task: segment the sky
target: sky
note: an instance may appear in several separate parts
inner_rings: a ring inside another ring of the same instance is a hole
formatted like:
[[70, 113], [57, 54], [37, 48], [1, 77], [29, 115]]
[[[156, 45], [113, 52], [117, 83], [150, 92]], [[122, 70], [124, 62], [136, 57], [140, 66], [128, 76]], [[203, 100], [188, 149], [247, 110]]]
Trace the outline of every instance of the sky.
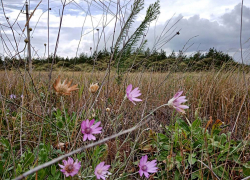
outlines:
[[[166, 50], [167, 54], [173, 51], [177, 52], [181, 50], [189, 56], [198, 51], [207, 52], [211, 47], [232, 55], [236, 61], [240, 61], [240, 38], [241, 16], [241, 0], [160, 0], [160, 14], [157, 20], [153, 21], [145, 33], [145, 39], [147, 39], [146, 47]], [[63, 12], [62, 26], [60, 30], [59, 43], [57, 50], [57, 55], [65, 57], [72, 57], [79, 56], [81, 53], [92, 54], [94, 50], [110, 49], [115, 42], [118, 36], [122, 26], [131, 12], [131, 5], [135, 1], [123, 0], [117, 5], [118, 0], [66, 0], [66, 5]], [[64, 0], [49, 0], [49, 6], [51, 9], [49, 12], [49, 48], [48, 47], [48, 0], [43, 0], [37, 8], [30, 21], [31, 32], [32, 58], [40, 58], [47, 57], [49, 50], [49, 54], [54, 53], [59, 30], [60, 20], [62, 13]], [[26, 22], [26, 15], [20, 11], [25, 9], [25, 0], [2, 0], [3, 6], [0, 2], [0, 38], [1, 36], [0, 53], [1, 56], [10, 56], [17, 53], [16, 50], [18, 46], [19, 53], [24, 47], [24, 40], [26, 37], [26, 31], [22, 32]], [[243, 59], [245, 63], [250, 63], [250, 1], [244, 1], [243, 12], [242, 35]], [[136, 18], [129, 31], [127, 36], [131, 35], [144, 19], [146, 12], [148, 6], [156, 1], [153, 0], [144, 0], [144, 7]], [[41, 0], [28, 0], [30, 12], [34, 10]], [[13, 28], [9, 28], [9, 23], [6, 21], [5, 14], [8, 19]], [[19, 54], [27, 57], [27, 52], [25, 51]], [[174, 36], [178, 30], [180, 35]], [[117, 14], [117, 7], [121, 10]]]

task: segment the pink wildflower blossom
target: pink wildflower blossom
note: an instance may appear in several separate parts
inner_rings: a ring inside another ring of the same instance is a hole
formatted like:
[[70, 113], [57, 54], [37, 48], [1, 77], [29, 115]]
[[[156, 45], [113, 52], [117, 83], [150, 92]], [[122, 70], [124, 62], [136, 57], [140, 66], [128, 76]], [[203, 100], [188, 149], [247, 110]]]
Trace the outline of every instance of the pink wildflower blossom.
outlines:
[[15, 94], [11, 94], [10, 97], [10, 99], [16, 99], [16, 95]]
[[59, 170], [64, 173], [63, 174], [67, 177], [70, 176], [74, 177], [73, 176], [77, 174], [81, 166], [81, 162], [80, 161], [79, 163], [77, 159], [74, 163], [74, 160], [72, 158], [68, 157], [68, 161], [64, 160], [63, 161], [64, 165], [59, 164], [59, 166], [63, 169]]
[[141, 101], [143, 100], [136, 98], [141, 95], [139, 88], [140, 87], [138, 87], [133, 90], [132, 89], [132, 84], [131, 84], [127, 86], [126, 93], [127, 98], [135, 105], [135, 102], [134, 101], [138, 102]]
[[104, 180], [106, 180], [104, 179], [108, 176], [106, 174], [110, 175], [111, 174], [108, 170], [110, 166], [111, 165], [105, 165], [104, 166], [105, 162], [102, 162], [98, 164], [95, 169], [95, 174], [97, 178], [98, 179], [102, 178]]
[[81, 130], [84, 135], [83, 137], [83, 141], [86, 141], [87, 139], [90, 140], [96, 140], [96, 137], [92, 134], [97, 134], [101, 133], [101, 131], [102, 127], [98, 127], [101, 123], [100, 121], [98, 122], [94, 125], [93, 125], [95, 121], [93, 118], [90, 122], [87, 118], [87, 120], [82, 122], [81, 125]]
[[176, 93], [173, 98], [169, 100], [167, 105], [170, 107], [174, 108], [175, 109], [179, 112], [185, 114], [185, 113], [184, 109], [188, 109], [189, 107], [186, 105], [181, 105], [181, 103], [183, 103], [187, 101], [186, 96], [182, 96], [180, 95], [184, 92], [182, 91], [180, 91]]
[[139, 173], [142, 178], [143, 174], [148, 178], [149, 178], [149, 173], [153, 173], [157, 172], [157, 168], [158, 169], [156, 165], [157, 165], [156, 162], [156, 160], [148, 161], [147, 160], [148, 158], [146, 154], [144, 157], [143, 155], [140, 161], [139, 167], [140, 169], [139, 168]]

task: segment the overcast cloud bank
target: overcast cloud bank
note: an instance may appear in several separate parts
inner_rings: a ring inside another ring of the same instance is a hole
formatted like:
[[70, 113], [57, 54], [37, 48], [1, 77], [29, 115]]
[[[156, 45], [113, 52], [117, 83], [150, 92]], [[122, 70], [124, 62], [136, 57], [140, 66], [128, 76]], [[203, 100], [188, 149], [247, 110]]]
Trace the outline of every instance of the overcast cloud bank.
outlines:
[[[241, 4], [232, 4], [236, 1], [222, 1], [219, 5], [217, 1], [213, 1], [214, 8], [205, 12], [205, 6], [211, 6], [210, 2], [203, 0], [203, 4], [193, 3], [194, 15], [191, 10], [181, 10], [185, 7], [190, 7], [192, 3], [188, 4], [182, 4], [178, 1], [172, 2], [173, 7], [180, 5], [180, 13], [178, 9], [175, 9], [176, 15], [170, 21], [166, 30], [172, 28], [166, 35], [166, 40], [171, 37], [180, 29], [180, 34], [163, 46], [157, 45], [168, 53], [181, 50], [185, 51], [185, 53], [190, 54], [196, 51], [206, 51], [210, 48], [214, 47], [219, 50], [226, 52], [234, 56], [235, 61], [239, 61], [240, 41], [240, 20]], [[105, 47], [108, 49], [111, 47], [115, 22], [116, 6], [114, 3], [96, 4], [93, 2], [87, 3], [77, 0], [79, 4], [73, 3], [67, 4], [64, 14], [60, 38], [60, 42], [57, 53], [60, 56], [69, 57], [73, 57], [82, 53], [91, 54], [94, 49], [101, 50]], [[44, 1], [36, 11], [30, 22], [30, 26], [33, 29], [31, 42], [39, 57], [43, 57], [45, 52], [44, 44], [47, 43], [47, 5]], [[161, 5], [161, 15], [156, 23], [152, 23], [145, 37], [148, 41], [147, 47], [152, 48], [153, 43], [161, 33], [165, 25], [171, 17], [170, 13], [175, 10], [171, 7], [171, 2], [163, 2]], [[52, 1], [50, 5], [52, 9], [50, 12], [50, 52], [53, 53], [57, 36], [60, 19], [59, 12], [61, 13], [62, 5], [60, 1]], [[250, 28], [250, 9], [248, 3], [243, 9], [243, 23], [242, 38], [244, 53], [244, 61], [250, 63], [249, 58], [250, 54], [249, 50], [250, 44], [249, 40], [250, 36], [249, 30]], [[12, 24], [23, 6], [23, 4], [16, 0], [3, 0], [6, 14]], [[8, 25], [2, 11], [0, 13], [1, 35], [13, 53], [8, 38], [14, 45], [14, 40], [10, 29], [1, 25]], [[20, 14], [17, 22], [14, 27], [16, 37], [20, 43], [20, 50], [24, 47], [25, 34], [20, 33], [25, 23], [25, 14]], [[139, 15], [136, 22], [133, 25], [130, 33], [139, 25], [145, 14], [145, 10], [149, 4], [148, 0], [145, 6], [145, 8]], [[126, 0], [122, 4], [123, 6], [127, 5], [127, 9], [124, 8], [122, 12], [127, 15], [129, 14], [130, 6]], [[118, 21], [115, 38], [118, 36], [120, 27], [123, 21]], [[31, 1], [31, 9], [35, 8], [39, 1]], [[223, 14], [214, 12], [216, 8], [224, 9]], [[1, 44], [0, 53], [6, 55]], [[174, 27], [171, 26], [181, 19]], [[194, 5], [201, 10], [195, 9]], [[170, 12], [166, 12], [169, 8]], [[78, 54], [76, 54], [78, 46]]]

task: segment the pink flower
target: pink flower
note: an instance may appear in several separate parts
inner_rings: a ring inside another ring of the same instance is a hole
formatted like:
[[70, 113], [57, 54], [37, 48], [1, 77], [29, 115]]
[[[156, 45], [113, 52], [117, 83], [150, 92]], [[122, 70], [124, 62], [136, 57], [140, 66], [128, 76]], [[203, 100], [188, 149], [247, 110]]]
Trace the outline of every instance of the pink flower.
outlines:
[[10, 99], [16, 99], [16, 95], [15, 94], [11, 94], [10, 97]]
[[96, 140], [96, 137], [92, 135], [94, 134], [98, 134], [102, 132], [101, 131], [102, 127], [97, 127], [99, 126], [101, 122], [100, 121], [98, 122], [94, 125], [93, 125], [95, 121], [93, 118], [90, 122], [87, 118], [87, 120], [82, 122], [81, 125], [81, 130], [84, 135], [83, 137], [83, 141], [86, 141], [87, 139], [90, 140]]
[[81, 166], [81, 162], [78, 162], [78, 160], [75, 161], [75, 164], [72, 158], [68, 157], [68, 161], [64, 160], [63, 161], [64, 165], [59, 164], [59, 166], [63, 169], [59, 170], [64, 173], [63, 174], [67, 177], [70, 176], [74, 177], [73, 176], [77, 174]]
[[131, 84], [127, 86], [126, 93], [127, 98], [134, 104], [135, 104], [134, 101], [137, 101], [138, 102], [143, 100], [136, 98], [141, 95], [139, 88], [140, 87], [138, 87], [133, 90], [132, 89], [132, 84]]
[[173, 98], [169, 100], [167, 105], [170, 107], [174, 108], [179, 112], [185, 114], [185, 113], [184, 109], [188, 109], [189, 107], [185, 105], [181, 105], [181, 103], [183, 103], [187, 101], [185, 98], [186, 98], [186, 96], [182, 96], [180, 95], [184, 92], [182, 91], [180, 91], [176, 93]]
[[147, 156], [146, 154], [144, 157], [143, 155], [140, 161], [139, 167], [140, 169], [139, 168], [139, 173], [142, 178], [143, 174], [148, 178], [149, 178], [149, 173], [153, 173], [157, 172], [157, 168], [158, 169], [156, 165], [157, 165], [156, 162], [156, 160], [149, 161], [147, 162], [148, 157]]
[[102, 178], [104, 180], [106, 180], [104, 179], [108, 176], [106, 174], [110, 175], [111, 174], [108, 170], [110, 166], [111, 165], [105, 165], [104, 166], [105, 162], [102, 162], [98, 164], [95, 169], [95, 174], [97, 178], [98, 179]]

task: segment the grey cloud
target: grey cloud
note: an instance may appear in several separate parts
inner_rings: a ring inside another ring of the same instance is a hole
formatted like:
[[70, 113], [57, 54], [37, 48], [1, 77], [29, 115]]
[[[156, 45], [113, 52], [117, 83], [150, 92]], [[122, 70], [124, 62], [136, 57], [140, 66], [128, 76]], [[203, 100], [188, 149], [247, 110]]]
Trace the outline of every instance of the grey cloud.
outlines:
[[[233, 10], [221, 16], [219, 22], [215, 21], [212, 22], [207, 19], [203, 19], [196, 15], [187, 19], [183, 19], [176, 25], [177, 29], [181, 29], [180, 34], [181, 35], [177, 36], [164, 46], [163, 49], [169, 49], [177, 51], [181, 50], [190, 38], [198, 35], [198, 37], [194, 38], [188, 43], [186, 47], [187, 47], [193, 43], [195, 44], [186, 51], [191, 52], [199, 50], [207, 51], [210, 48], [214, 47], [219, 50], [232, 53], [237, 52], [240, 46], [239, 42], [240, 34], [240, 10], [241, 4], [237, 4]], [[242, 40], [243, 42], [247, 41], [250, 37], [249, 31], [250, 27], [250, 23], [249, 19], [250, 15], [250, 8], [244, 6], [243, 15], [243, 23]], [[148, 42], [154, 42], [153, 28], [147, 35]], [[243, 45], [244, 49], [249, 48], [250, 43], [248, 43]], [[163, 25], [158, 25], [156, 29], [163, 29]], [[180, 16], [173, 19], [172, 22], [174, 22], [182, 16]], [[157, 34], [161, 33], [159, 30]]]

